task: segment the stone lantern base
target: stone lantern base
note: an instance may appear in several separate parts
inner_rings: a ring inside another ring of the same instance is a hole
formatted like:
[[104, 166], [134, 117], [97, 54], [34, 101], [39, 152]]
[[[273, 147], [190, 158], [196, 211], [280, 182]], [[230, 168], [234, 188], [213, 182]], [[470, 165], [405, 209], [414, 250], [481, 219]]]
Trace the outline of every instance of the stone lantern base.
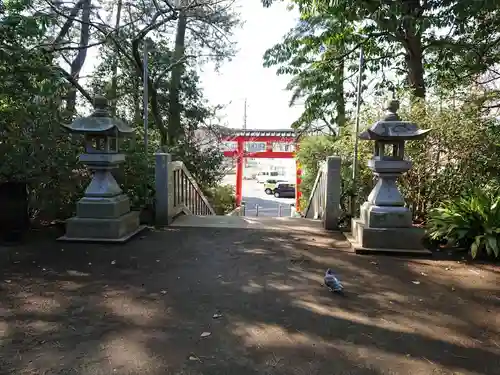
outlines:
[[139, 211], [130, 211], [130, 206], [128, 197], [124, 195], [111, 198], [102, 198], [94, 199], [85, 197], [80, 200], [77, 205], [77, 216], [71, 218], [66, 221], [66, 232], [64, 236], [59, 238], [59, 240], [68, 241], [93, 242], [125, 242], [145, 228], [145, 226], [139, 225]]
[[[424, 248], [422, 241], [426, 231], [422, 228], [414, 227], [412, 223], [412, 215], [409, 209], [404, 206], [404, 202], [396, 186], [397, 174], [387, 168], [378, 168], [379, 180], [365, 203], [360, 208], [360, 217], [351, 221], [352, 244], [357, 253], [395, 253], [421, 255], [428, 255], [432, 253]], [[385, 162], [389, 165], [394, 162]]]
[[[394, 253], [420, 255], [431, 255], [430, 251], [424, 248], [422, 242], [425, 232], [423, 228], [408, 226], [397, 226], [391, 227], [387, 225], [383, 227], [372, 227], [361, 218], [352, 219], [351, 226], [351, 237], [350, 239], [356, 253], [364, 254], [373, 253]], [[387, 223], [397, 223], [397, 215], [390, 215], [386, 215]]]

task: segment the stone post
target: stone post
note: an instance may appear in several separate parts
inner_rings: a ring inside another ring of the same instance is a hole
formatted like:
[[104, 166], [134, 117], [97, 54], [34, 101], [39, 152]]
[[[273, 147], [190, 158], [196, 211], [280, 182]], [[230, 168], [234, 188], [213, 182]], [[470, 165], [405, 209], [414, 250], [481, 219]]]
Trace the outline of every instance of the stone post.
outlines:
[[170, 197], [174, 193], [170, 191], [170, 182], [171, 184], [170, 171], [171, 155], [167, 153], [157, 152], [155, 155], [155, 225], [160, 226], [170, 225], [171, 221], [171, 215], [170, 208], [171, 210]]
[[333, 230], [338, 229], [338, 223], [340, 215], [340, 206], [341, 184], [341, 177], [340, 173], [341, 169], [341, 158], [337, 156], [331, 156], [327, 158], [326, 165], [326, 201], [323, 222], [324, 228], [328, 230]]
[[371, 192], [366, 202], [363, 203], [360, 209], [360, 218], [352, 219], [352, 234], [354, 246], [357, 252], [374, 252], [429, 253], [423, 248], [422, 241], [425, 230], [412, 226], [412, 213], [406, 206], [403, 198], [397, 186], [397, 180], [400, 175], [408, 171], [412, 165], [411, 161], [404, 159], [404, 142], [408, 140], [418, 140], [424, 138], [430, 130], [419, 130], [415, 124], [401, 120], [397, 114], [400, 103], [396, 100], [391, 100], [386, 107], [388, 112], [384, 118], [359, 135], [359, 139], [375, 141], [373, 158], [368, 162], [368, 166], [378, 178], [377, 183]]

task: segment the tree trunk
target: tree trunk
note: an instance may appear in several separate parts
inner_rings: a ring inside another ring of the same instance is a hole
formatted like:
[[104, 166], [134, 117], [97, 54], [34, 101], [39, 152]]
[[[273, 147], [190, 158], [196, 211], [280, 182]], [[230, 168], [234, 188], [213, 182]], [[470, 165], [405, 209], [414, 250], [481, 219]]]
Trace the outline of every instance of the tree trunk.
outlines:
[[[75, 81], [78, 81], [79, 75], [82, 68], [85, 63], [90, 36], [90, 22], [91, 0], [84, 0], [82, 4], [82, 21], [80, 31], [80, 37], [79, 48], [77, 55], [71, 64], [71, 75]], [[67, 93], [66, 108], [69, 113], [74, 113], [76, 105], [76, 87], [71, 87]]]
[[408, 83], [411, 88], [414, 99], [425, 99], [426, 90], [424, 77], [423, 54], [421, 27], [423, 10], [419, 0], [407, 0], [403, 2], [403, 14], [399, 31], [399, 36], [406, 51], [405, 57], [408, 74]]
[[408, 72], [408, 81], [410, 86], [412, 90], [413, 96], [420, 99], [425, 99], [426, 90], [425, 85], [424, 74], [423, 59], [422, 46], [421, 39], [416, 36], [409, 37], [406, 44], [407, 48], [406, 60]]
[[[181, 121], [180, 90], [181, 79], [184, 69], [184, 64], [180, 63], [173, 67], [171, 74], [171, 80], [169, 96], [168, 145], [171, 146], [175, 146], [182, 137], [183, 131]], [[185, 11], [180, 11], [178, 20], [174, 54], [174, 62], [179, 61], [183, 58], [185, 49], [185, 40], [187, 20]]]

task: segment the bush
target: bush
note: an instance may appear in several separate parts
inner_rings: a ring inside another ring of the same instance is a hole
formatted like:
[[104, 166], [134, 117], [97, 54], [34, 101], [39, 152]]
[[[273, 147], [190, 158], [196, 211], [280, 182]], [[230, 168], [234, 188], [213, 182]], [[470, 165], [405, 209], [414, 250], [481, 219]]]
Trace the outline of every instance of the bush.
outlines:
[[413, 212], [415, 218], [425, 220], [431, 210], [449, 199], [459, 199], [469, 186], [483, 186], [500, 174], [500, 154], [499, 150], [500, 130], [497, 123], [481, 115], [479, 108], [441, 108], [438, 103], [434, 103], [429, 101], [425, 107], [419, 108], [414, 107], [412, 111], [403, 108], [400, 115], [403, 119], [415, 122], [422, 128], [428, 128], [433, 129], [424, 140], [408, 142], [405, 151], [407, 156], [413, 163], [412, 169], [398, 180], [407, 204]]
[[325, 161], [328, 156], [339, 156], [341, 159], [341, 206], [346, 214], [349, 210], [349, 202], [352, 196], [356, 196], [358, 201], [358, 207], [366, 198], [371, 190], [372, 186], [373, 174], [367, 167], [367, 161], [371, 156], [371, 145], [367, 142], [359, 142], [359, 181], [356, 191], [354, 191], [352, 180], [353, 139], [351, 130], [351, 123], [341, 130], [340, 136], [312, 136], [303, 138], [300, 143], [300, 148], [297, 153], [297, 157], [304, 170], [300, 189], [303, 195], [303, 200], [301, 204], [302, 209], [306, 209], [319, 168], [320, 164]]
[[303, 169], [302, 180], [301, 184], [299, 188], [303, 195], [305, 202], [307, 202], [311, 194], [320, 165], [327, 157], [335, 154], [335, 149], [334, 145], [335, 141], [335, 137], [331, 136], [310, 136], [302, 139], [300, 143], [300, 147], [297, 153], [297, 157]]
[[500, 257], [500, 196], [497, 189], [475, 189], [468, 193], [456, 199], [446, 201], [437, 208], [431, 210], [427, 224], [428, 233], [431, 239], [439, 241], [445, 240], [448, 245], [465, 248], [469, 250], [473, 259], [479, 254], [484, 252], [489, 256]]
[[[458, 199], [469, 186], [483, 186], [496, 178], [500, 173], [500, 127], [495, 120], [484, 116], [479, 109], [473, 106], [458, 108], [452, 106], [448, 107], [429, 100], [424, 107], [403, 105], [400, 111], [401, 119], [414, 122], [424, 129], [433, 129], [424, 140], [407, 142], [405, 149], [406, 158], [414, 163], [412, 169], [398, 178], [398, 184], [407, 205], [413, 213], [414, 219], [425, 222], [430, 211], [448, 199]], [[342, 160], [341, 177], [342, 189], [341, 204], [344, 211], [348, 211], [348, 203], [352, 196], [356, 197], [358, 209], [373, 188], [374, 175], [365, 164], [372, 156], [372, 142], [359, 141], [359, 180], [354, 192], [352, 181], [352, 170], [353, 148], [352, 124], [348, 121], [338, 137], [307, 137], [302, 140], [297, 156], [306, 171], [301, 188], [306, 201], [309, 197], [318, 169], [318, 163], [324, 160], [327, 156], [334, 155], [340, 156]], [[362, 113], [361, 130], [374, 123], [383, 114], [367, 109]]]
[[204, 192], [206, 196], [213, 208], [217, 215], [224, 215], [230, 212], [236, 208], [236, 200], [234, 188], [232, 185], [221, 185], [209, 189]]

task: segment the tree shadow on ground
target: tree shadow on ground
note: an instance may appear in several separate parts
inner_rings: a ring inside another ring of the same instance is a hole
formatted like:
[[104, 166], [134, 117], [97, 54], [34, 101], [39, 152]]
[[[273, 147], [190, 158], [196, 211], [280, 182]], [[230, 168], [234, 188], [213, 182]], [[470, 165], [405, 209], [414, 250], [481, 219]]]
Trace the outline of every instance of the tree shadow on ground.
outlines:
[[[296, 375], [381, 374], [496, 374], [500, 365], [500, 315], [497, 272], [461, 262], [443, 262], [353, 255], [340, 234], [328, 233], [322, 235], [230, 229], [184, 228], [152, 231], [123, 246], [57, 243], [50, 239], [41, 239], [14, 250], [19, 256], [2, 257], [2, 278], [0, 282], [0, 367], [5, 374], [181, 374], [185, 375], [258, 374]], [[326, 267], [333, 268], [345, 284], [348, 296], [343, 298], [331, 294], [320, 284]], [[211, 332], [207, 338], [201, 338], [202, 332]]]

